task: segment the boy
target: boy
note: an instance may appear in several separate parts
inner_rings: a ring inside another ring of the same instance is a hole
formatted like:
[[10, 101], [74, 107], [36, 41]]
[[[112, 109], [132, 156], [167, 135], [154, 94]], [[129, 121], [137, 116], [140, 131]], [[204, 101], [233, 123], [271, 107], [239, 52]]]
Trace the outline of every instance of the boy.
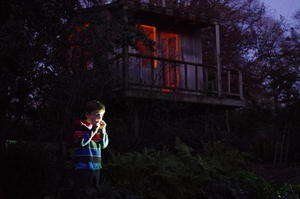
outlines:
[[74, 153], [75, 171], [75, 186], [77, 194], [75, 195], [79, 198], [96, 198], [99, 187], [101, 163], [101, 149], [107, 148], [108, 142], [108, 136], [106, 132], [106, 124], [103, 120], [103, 116], [105, 112], [105, 106], [98, 101], [95, 100], [87, 102], [84, 113], [85, 113], [85, 120], [79, 120], [75, 121], [75, 128], [73, 132]]

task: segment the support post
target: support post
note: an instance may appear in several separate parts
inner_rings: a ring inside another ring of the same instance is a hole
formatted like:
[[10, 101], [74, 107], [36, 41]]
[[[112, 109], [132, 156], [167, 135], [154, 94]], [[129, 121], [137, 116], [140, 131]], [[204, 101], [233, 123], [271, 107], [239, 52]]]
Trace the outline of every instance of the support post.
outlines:
[[136, 141], [138, 141], [140, 137], [140, 133], [139, 128], [140, 121], [139, 116], [137, 108], [136, 110], [137, 107], [133, 105], [132, 107], [133, 115], [133, 127], [134, 137]]
[[[122, 44], [122, 56], [123, 60], [122, 64], [123, 70], [123, 74], [124, 86], [126, 90], [129, 86], [129, 69], [128, 52], [128, 46], [126, 42]], [[124, 3], [123, 8], [123, 17], [124, 23], [128, 24], [127, 8], [128, 8], [126, 3], [125, 5]]]
[[215, 23], [215, 48], [217, 49], [215, 49], [217, 69], [217, 86], [218, 96], [220, 97], [222, 95], [221, 74], [221, 68], [220, 51], [220, 29], [219, 24]]
[[242, 73], [239, 69], [239, 89], [240, 99], [243, 100], [244, 100], [243, 89], [243, 80]]

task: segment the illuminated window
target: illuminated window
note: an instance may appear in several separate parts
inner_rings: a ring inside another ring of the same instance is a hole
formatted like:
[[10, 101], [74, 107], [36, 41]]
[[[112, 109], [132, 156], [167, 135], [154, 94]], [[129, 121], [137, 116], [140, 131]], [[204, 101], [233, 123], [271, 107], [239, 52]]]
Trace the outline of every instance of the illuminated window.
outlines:
[[[155, 48], [155, 46], [153, 46], [154, 48], [154, 50], [150, 48], [151, 47], [145, 45], [143, 41], [137, 41], [136, 44], [137, 49], [139, 53], [139, 54], [152, 57], [156, 57], [157, 55]], [[156, 43], [156, 27], [152, 26], [144, 25], [138, 25], [138, 28], [142, 30], [146, 36], [154, 42]], [[147, 67], [151, 67], [151, 61], [156, 69], [158, 61], [153, 59], [148, 58], [143, 58], [142, 61], [142, 65]]]
[[79, 43], [78, 41], [82, 39], [84, 39], [87, 37], [84, 35], [82, 35], [82, 32], [88, 30], [88, 29], [90, 26], [90, 24], [81, 24], [83, 25], [78, 25], [74, 27], [73, 31], [68, 35], [68, 39], [70, 43], [70, 48], [68, 52], [68, 62], [71, 64], [76, 63], [78, 64], [85, 69], [90, 70], [94, 68], [94, 63], [92, 59], [92, 53], [89, 51], [83, 48], [77, 43]]
[[[172, 60], [179, 60], [180, 58], [179, 43], [179, 34], [161, 32], [163, 33], [160, 33], [160, 46], [161, 56], [164, 58]], [[179, 87], [180, 81], [180, 73], [179, 66], [173, 62], [165, 62], [164, 66], [164, 70], [165, 86], [171, 88], [175, 88]], [[168, 92], [172, 91], [169, 89], [163, 89], [163, 91]]]
[[180, 59], [179, 48], [179, 35], [174, 33], [169, 33], [161, 32], [160, 35], [160, 44], [161, 56], [165, 58], [174, 60], [178, 60]]

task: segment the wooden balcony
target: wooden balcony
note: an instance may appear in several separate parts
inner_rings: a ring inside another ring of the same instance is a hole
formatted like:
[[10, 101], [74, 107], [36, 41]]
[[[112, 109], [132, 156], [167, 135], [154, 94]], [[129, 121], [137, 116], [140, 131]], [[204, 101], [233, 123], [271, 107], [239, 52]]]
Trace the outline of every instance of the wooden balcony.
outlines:
[[224, 69], [218, 74], [218, 68], [214, 66], [210, 66], [197, 63], [193, 63], [156, 57], [145, 56], [137, 54], [128, 53], [126, 58], [118, 61], [114, 70], [117, 83], [117, 89], [122, 91], [126, 97], [164, 100], [168, 100], [182, 102], [206, 104], [233, 107], [239, 107], [244, 106], [242, 80], [242, 76], [241, 72], [236, 70]]

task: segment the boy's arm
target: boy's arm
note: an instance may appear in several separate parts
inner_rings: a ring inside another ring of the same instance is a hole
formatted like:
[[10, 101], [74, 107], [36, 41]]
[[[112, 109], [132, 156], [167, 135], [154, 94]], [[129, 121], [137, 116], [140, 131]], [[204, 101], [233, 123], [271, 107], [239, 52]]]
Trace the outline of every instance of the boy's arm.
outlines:
[[90, 134], [88, 133], [82, 137], [81, 142], [81, 147], [83, 147], [90, 143], [93, 137], [98, 131], [99, 128], [97, 128], [97, 129], [93, 131], [91, 129], [90, 133], [91, 132]]
[[105, 149], [108, 145], [109, 141], [108, 137], [105, 126], [102, 130], [102, 136], [103, 134], [102, 143], [102, 149]]
[[73, 135], [73, 139], [74, 143], [79, 144], [80, 144], [81, 147], [83, 147], [90, 143], [94, 135], [98, 132], [99, 128], [94, 129], [96, 130], [82, 131], [75, 131]]

